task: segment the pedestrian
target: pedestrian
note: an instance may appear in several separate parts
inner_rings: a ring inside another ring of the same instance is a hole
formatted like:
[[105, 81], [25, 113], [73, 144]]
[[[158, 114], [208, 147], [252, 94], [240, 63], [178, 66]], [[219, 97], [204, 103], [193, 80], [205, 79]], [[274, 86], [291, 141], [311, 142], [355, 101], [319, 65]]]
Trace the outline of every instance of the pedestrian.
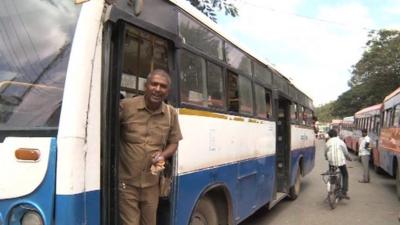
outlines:
[[165, 161], [175, 153], [182, 136], [179, 125], [177, 112], [169, 105], [164, 102], [170, 90], [171, 80], [167, 72], [163, 70], [158, 69], [153, 71], [148, 75], [144, 91], [144, 96], [139, 96], [132, 98], [126, 98], [120, 101], [120, 124], [121, 128], [120, 135], [120, 143], [121, 148], [119, 158], [119, 209], [121, 225], [156, 225], [156, 215], [159, 198], [159, 184], [160, 174], [150, 169], [152, 167], [161, 168]]
[[363, 179], [358, 181], [361, 183], [369, 183], [370, 181], [369, 169], [370, 151], [370, 137], [366, 134], [368, 133], [367, 129], [362, 129], [362, 136], [359, 140], [359, 145], [358, 154], [361, 159], [361, 161], [363, 168]]
[[326, 141], [325, 153], [325, 157], [329, 164], [329, 168], [330, 170], [334, 167], [338, 167], [341, 173], [343, 179], [342, 184], [342, 197], [345, 199], [350, 199], [350, 198], [347, 193], [348, 191], [348, 173], [346, 163], [346, 159], [350, 161], [352, 161], [351, 157], [348, 151], [345, 143], [338, 137], [337, 136], [337, 131], [333, 129], [332, 129], [328, 131], [329, 138], [327, 142]]

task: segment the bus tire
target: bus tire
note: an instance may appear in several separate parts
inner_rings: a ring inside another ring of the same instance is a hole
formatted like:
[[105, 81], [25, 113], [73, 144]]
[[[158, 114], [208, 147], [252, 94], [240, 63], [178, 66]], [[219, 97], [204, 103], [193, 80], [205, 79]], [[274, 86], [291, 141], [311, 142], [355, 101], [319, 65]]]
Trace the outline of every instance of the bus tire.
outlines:
[[218, 225], [218, 215], [215, 206], [212, 201], [209, 197], [202, 197], [199, 201], [191, 217], [189, 225]]
[[300, 170], [300, 166], [297, 171], [295, 182], [295, 183], [289, 190], [289, 196], [288, 196], [290, 200], [294, 200], [299, 196], [301, 189], [301, 180], [302, 176]]
[[373, 168], [375, 172], [376, 173], [382, 175], [380, 174], [384, 174], [383, 170], [378, 166], [374, 164], [373, 163]]

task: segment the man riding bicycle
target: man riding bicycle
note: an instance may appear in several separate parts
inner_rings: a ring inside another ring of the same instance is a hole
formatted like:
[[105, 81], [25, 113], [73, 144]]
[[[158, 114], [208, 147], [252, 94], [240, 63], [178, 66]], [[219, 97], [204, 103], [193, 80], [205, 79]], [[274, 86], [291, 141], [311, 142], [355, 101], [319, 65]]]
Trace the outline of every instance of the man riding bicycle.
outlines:
[[351, 198], [347, 195], [348, 187], [348, 173], [346, 165], [346, 159], [350, 161], [351, 161], [351, 158], [349, 153], [347, 150], [346, 144], [338, 137], [337, 136], [337, 131], [333, 129], [332, 129], [328, 131], [329, 138], [327, 142], [326, 141], [325, 154], [326, 161], [327, 159], [329, 163], [329, 168], [330, 170], [334, 168], [334, 167], [338, 167], [340, 170], [343, 179], [342, 190], [342, 198], [346, 199], [350, 199]]

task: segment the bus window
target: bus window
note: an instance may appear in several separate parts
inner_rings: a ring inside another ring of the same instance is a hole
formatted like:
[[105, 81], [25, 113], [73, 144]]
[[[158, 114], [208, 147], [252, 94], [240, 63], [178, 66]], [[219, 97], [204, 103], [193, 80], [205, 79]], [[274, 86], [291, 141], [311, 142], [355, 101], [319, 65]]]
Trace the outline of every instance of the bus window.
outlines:
[[297, 123], [298, 118], [298, 114], [297, 110], [298, 108], [296, 103], [292, 103], [290, 109], [290, 113], [291, 117], [290, 115], [291, 120], [293, 123]]
[[251, 81], [245, 77], [243, 76], [239, 76], [239, 98], [240, 112], [246, 114], [253, 114], [253, 101], [252, 88]]
[[245, 55], [242, 51], [228, 43], [225, 44], [226, 59], [227, 63], [236, 69], [240, 70], [246, 74], [249, 75], [251, 74], [251, 62], [250, 58]]
[[181, 58], [181, 71], [180, 75], [181, 83], [181, 101], [186, 103], [198, 105], [202, 106], [206, 106], [207, 102], [206, 97], [205, 60], [200, 57], [190, 53], [186, 51], [182, 51]]
[[227, 80], [228, 100], [228, 111], [235, 112], [239, 112], [239, 94], [238, 75], [235, 74], [229, 71], [228, 74]]
[[218, 37], [203, 26], [189, 18], [180, 12], [179, 17], [179, 31], [185, 43], [194, 47], [202, 51], [208, 55], [218, 59], [223, 60], [223, 43], [222, 39]]
[[299, 118], [302, 125], [305, 125], [306, 123], [306, 115], [305, 108], [302, 106], [299, 107], [300, 109], [299, 113], [300, 117], [301, 118]]
[[221, 67], [209, 62], [207, 62], [207, 84], [208, 102], [208, 106], [210, 107], [214, 107], [223, 109], [225, 106], [223, 90], [223, 82], [222, 69]]
[[271, 71], [264, 66], [263, 66], [259, 63], [255, 62], [254, 64], [253, 62], [254, 68], [254, 75], [255, 79], [261, 83], [261, 84], [266, 85], [271, 85], [272, 83], [272, 75]]
[[121, 79], [121, 90], [126, 92], [127, 97], [143, 94], [146, 79], [151, 70], [156, 69], [163, 69], [168, 71], [167, 42], [149, 33], [145, 32], [133, 27], [128, 27], [125, 38], [123, 53], [124, 60], [123, 61], [123, 73]]
[[[57, 127], [59, 119], [67, 68], [69, 62], [74, 31], [78, 18], [80, 7], [68, 1], [58, 1], [54, 2], [29, 0], [31, 1], [14, 1], [2, 2], [0, 13], [1, 20], [0, 27], [0, 116], [0, 129], [23, 128], [27, 130], [48, 127]], [[45, 20], [32, 18], [46, 18]]]
[[266, 94], [266, 100], [267, 114], [267, 118], [271, 118], [272, 114], [272, 106], [271, 97], [271, 93], [267, 91], [266, 90], [265, 96]]
[[256, 115], [259, 117], [266, 118], [270, 118], [271, 114], [270, 95], [262, 86], [255, 84], [254, 86], [255, 90], [256, 110]]
[[313, 121], [312, 120], [313, 117], [312, 112], [310, 109], [306, 109], [305, 112], [305, 117], [306, 125], [311, 126], [312, 126]]
[[395, 127], [399, 127], [400, 125], [400, 105], [398, 105], [395, 107], [394, 116], [394, 125]]

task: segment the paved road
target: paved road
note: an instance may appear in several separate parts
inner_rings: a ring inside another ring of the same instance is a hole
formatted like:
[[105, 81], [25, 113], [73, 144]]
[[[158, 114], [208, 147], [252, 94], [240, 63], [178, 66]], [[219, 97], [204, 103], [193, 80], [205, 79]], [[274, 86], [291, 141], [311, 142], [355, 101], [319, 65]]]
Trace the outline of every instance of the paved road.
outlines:
[[317, 144], [315, 168], [310, 174], [303, 178], [301, 195], [295, 201], [285, 200], [279, 203], [271, 210], [261, 209], [252, 216], [239, 225], [339, 225], [343, 224], [348, 225], [399, 225], [397, 218], [400, 207], [400, 202], [397, 200], [394, 179], [384, 175], [379, 175], [371, 170], [371, 183], [367, 184], [357, 183], [362, 176], [362, 170], [361, 165], [358, 161], [348, 162], [349, 180], [349, 192], [350, 200], [342, 200], [333, 211], [330, 209], [328, 203], [324, 200], [326, 196], [325, 185], [321, 179], [320, 173], [326, 170], [327, 165], [323, 155], [323, 146], [324, 142], [318, 140]]

